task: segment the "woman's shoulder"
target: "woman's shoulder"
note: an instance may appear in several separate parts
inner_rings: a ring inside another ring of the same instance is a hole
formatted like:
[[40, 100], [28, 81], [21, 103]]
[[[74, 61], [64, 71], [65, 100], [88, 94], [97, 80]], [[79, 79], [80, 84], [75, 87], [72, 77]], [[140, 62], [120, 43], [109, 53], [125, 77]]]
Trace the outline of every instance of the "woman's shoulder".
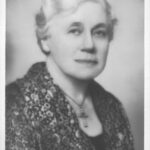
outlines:
[[21, 102], [21, 101], [23, 98], [23, 94], [22, 89], [23, 89], [31, 83], [33, 84], [35, 79], [38, 75], [39, 70], [41, 70], [38, 68], [42, 68], [44, 64], [45, 63], [37, 63], [31, 66], [31, 67], [25, 75], [21, 78], [19, 78], [12, 82], [7, 85], [6, 86], [6, 105], [11, 106], [12, 104]]
[[121, 99], [118, 99], [115, 95], [108, 91], [103, 88], [105, 87], [102, 87], [99, 83], [95, 82], [94, 83], [95, 88], [94, 93], [95, 91], [94, 96], [94, 101], [96, 109], [98, 109], [99, 115], [100, 113], [101, 118], [105, 120], [107, 117], [109, 121], [110, 120], [115, 123], [117, 119], [120, 120], [120, 124], [121, 122], [122, 121], [129, 120], [127, 119], [127, 115], [123, 105], [122, 101], [119, 100]]
[[9, 113], [15, 109], [16, 110], [18, 110], [26, 114], [26, 116], [28, 116], [27, 112], [22, 110], [32, 110], [32, 113], [37, 113], [37, 110], [33, 107], [39, 107], [37, 108], [41, 109], [47, 105], [47, 100], [51, 105], [55, 106], [54, 99], [55, 101], [54, 96], [57, 91], [56, 87], [54, 86], [51, 78], [46, 69], [45, 63], [41, 62], [35, 64], [33, 64], [26, 74], [21, 78], [18, 79], [12, 83], [8, 84], [6, 87], [6, 112]]
[[13, 97], [18, 96], [20, 95], [22, 90], [21, 89], [28, 87], [34, 84], [36, 84], [36, 82], [40, 80], [37, 79], [39, 79], [41, 75], [41, 71], [43, 73], [45, 69], [45, 62], [39, 62], [37, 63], [36, 63], [32, 65], [24, 76], [20, 78], [18, 78], [14, 81], [13, 82], [8, 84], [6, 87], [6, 98], [15, 98]]
[[[109, 148], [117, 150], [121, 148], [124, 149], [129, 149], [133, 150], [133, 136], [132, 136], [130, 124], [128, 119], [127, 114], [125, 110], [121, 101], [115, 96], [110, 92], [109, 92], [106, 90], [99, 84], [95, 82], [94, 82], [96, 97], [96, 106], [95, 104], [99, 116], [104, 128], [105, 133], [106, 137], [107, 144], [106, 144]], [[111, 145], [114, 145], [112, 148]]]

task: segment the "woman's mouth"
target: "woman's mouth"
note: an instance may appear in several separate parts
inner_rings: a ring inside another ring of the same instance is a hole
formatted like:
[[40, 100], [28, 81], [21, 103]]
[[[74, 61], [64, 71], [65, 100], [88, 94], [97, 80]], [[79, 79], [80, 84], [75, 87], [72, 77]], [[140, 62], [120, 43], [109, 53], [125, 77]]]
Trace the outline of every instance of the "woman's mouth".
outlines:
[[76, 59], [74, 60], [78, 63], [85, 64], [97, 64], [98, 63], [97, 60], [89, 59]]

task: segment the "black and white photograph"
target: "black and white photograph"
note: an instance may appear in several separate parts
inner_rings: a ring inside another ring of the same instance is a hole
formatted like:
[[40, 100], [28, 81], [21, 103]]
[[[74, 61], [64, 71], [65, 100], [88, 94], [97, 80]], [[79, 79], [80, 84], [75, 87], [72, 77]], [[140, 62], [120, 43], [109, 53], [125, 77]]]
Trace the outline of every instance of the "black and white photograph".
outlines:
[[6, 0], [6, 26], [5, 57], [5, 146], [5, 150], [144, 150], [144, 70], [144, 0]]

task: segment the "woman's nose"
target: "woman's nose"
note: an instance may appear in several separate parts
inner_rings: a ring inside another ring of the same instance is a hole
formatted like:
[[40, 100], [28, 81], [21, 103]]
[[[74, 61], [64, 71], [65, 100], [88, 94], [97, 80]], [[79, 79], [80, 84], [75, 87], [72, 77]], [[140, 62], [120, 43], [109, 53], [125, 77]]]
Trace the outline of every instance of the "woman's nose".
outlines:
[[93, 39], [90, 33], [89, 33], [85, 35], [83, 41], [83, 47], [82, 51], [84, 51], [93, 52], [94, 48], [94, 44]]

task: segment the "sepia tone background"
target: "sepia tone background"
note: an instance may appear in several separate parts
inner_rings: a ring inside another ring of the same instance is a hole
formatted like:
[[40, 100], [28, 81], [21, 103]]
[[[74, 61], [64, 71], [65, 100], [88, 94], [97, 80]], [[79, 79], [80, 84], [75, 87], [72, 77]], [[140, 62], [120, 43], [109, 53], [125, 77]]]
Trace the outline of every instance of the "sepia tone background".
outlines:
[[[115, 36], [113, 41], [111, 44], [109, 53], [108, 60], [106, 67], [104, 71], [96, 80], [101, 84], [109, 91], [113, 93], [123, 103], [128, 115], [131, 125], [132, 130], [134, 135], [135, 143], [135, 150], [143, 150], [144, 130], [144, 59], [144, 0], [109, 0], [111, 3], [115, 14], [118, 19], [118, 23], [115, 30]], [[41, 52], [36, 42], [35, 29], [35, 23], [34, 19], [35, 15], [39, 8], [40, 0], [6, 0], [6, 62], [6, 83], [8, 84], [18, 78], [22, 77], [34, 62], [45, 60], [45, 56]]]

